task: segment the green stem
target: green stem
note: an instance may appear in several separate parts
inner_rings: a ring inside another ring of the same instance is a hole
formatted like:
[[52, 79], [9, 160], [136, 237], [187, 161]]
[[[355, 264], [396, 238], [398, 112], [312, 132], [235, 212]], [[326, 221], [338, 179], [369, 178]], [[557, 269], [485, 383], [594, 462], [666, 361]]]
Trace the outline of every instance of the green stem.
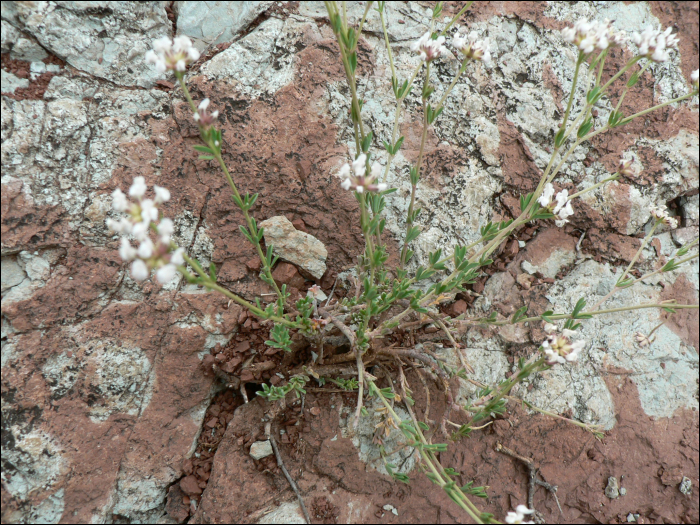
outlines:
[[470, 8], [473, 3], [473, 0], [467, 2], [463, 8], [456, 14], [445, 28], [440, 32], [439, 36], [444, 36], [447, 32], [461, 16], [465, 12]]
[[619, 177], [619, 172], [616, 172], [615, 174], [603, 180], [590, 187], [576, 193], [570, 196], [569, 195], [569, 200], [573, 200], [574, 198], [579, 197], [584, 194], [594, 190], [608, 182], [617, 180]]
[[[237, 199], [241, 202], [241, 197], [236, 185], [220, 153], [221, 149], [219, 145], [204, 141], [207, 145], [214, 153], [214, 155], [227, 180], [231, 190]], [[259, 241], [256, 238], [253, 243], [255, 247], [262, 264], [263, 271], [276, 294], [279, 299], [282, 293], [272, 277], [271, 269], [268, 263]], [[193, 112], [197, 112], [197, 109], [190, 95], [182, 74], [177, 77], [184, 94]], [[249, 231], [253, 234], [253, 220], [247, 209], [239, 206], [244, 216]]]

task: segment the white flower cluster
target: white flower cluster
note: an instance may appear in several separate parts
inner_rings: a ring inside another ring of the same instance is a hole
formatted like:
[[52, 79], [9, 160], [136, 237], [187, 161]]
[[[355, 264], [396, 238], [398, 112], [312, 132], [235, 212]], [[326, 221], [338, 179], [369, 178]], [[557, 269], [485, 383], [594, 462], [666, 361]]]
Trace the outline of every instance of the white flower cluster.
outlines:
[[655, 62], [666, 62], [669, 58], [669, 49], [677, 47], [679, 40], [676, 36], [671, 34], [672, 28], [668, 27], [665, 31], [661, 31], [660, 25], [658, 29], [647, 28], [641, 34], [636, 32], [632, 34], [631, 40], [639, 47], [639, 54], [645, 56]]
[[[173, 221], [168, 218], [159, 219], [158, 205], [170, 199], [170, 192], [165, 188], [154, 185], [155, 199], [143, 199], [148, 188], [144, 177], [136, 176], [129, 190], [129, 196], [137, 201], [132, 203], [119, 188], [112, 193], [114, 211], [127, 212], [128, 216], [117, 221], [108, 218], [105, 223], [111, 231], [122, 235], [119, 251], [120, 256], [125, 262], [133, 261], [131, 265], [131, 276], [139, 282], [148, 278], [152, 269], [156, 268], [156, 278], [160, 283], [164, 284], [175, 278], [177, 267], [184, 264], [184, 249], [178, 248], [171, 252], [171, 237], [174, 231]], [[158, 238], [156, 244], [150, 239], [149, 234], [152, 225], [157, 232]], [[139, 244], [138, 249], [132, 246], [127, 236], [132, 236]]]
[[668, 211], [665, 206], [655, 206], [650, 211], [651, 215], [658, 221], [662, 222], [668, 226], [672, 229], [676, 229], [678, 226], [678, 221], [674, 218], [669, 215]]
[[198, 111], [194, 113], [193, 119], [202, 127], [205, 128], [211, 127], [216, 119], [217, 119], [219, 114], [218, 109], [210, 113], [207, 112], [210, 102], [209, 98], [204, 98], [200, 103], [198, 107]]
[[557, 334], [557, 326], [549, 323], [545, 323], [544, 330], [549, 334], [541, 346], [547, 358], [545, 363], [551, 366], [557, 363], [576, 362], [581, 351], [585, 346], [586, 342], [582, 340], [574, 342], [570, 339], [577, 332], [567, 329], [563, 329], [561, 334]]
[[187, 65], [199, 59], [200, 55], [199, 51], [193, 47], [191, 40], [185, 36], [181, 36], [175, 37], [172, 41], [169, 37], [165, 36], [153, 41], [153, 49], [148, 51], [145, 56], [146, 63], [154, 64], [158, 72], [163, 73], [168, 70], [173, 70], [179, 72], [184, 72]]
[[387, 184], [383, 183], [375, 184], [381, 173], [381, 166], [376, 162], [372, 165], [371, 172], [369, 177], [365, 177], [367, 157], [365, 154], [361, 154], [357, 159], [352, 162], [352, 165], [344, 164], [338, 175], [344, 179], [340, 186], [346, 190], [353, 190], [359, 193], [366, 191], [383, 191], [387, 189]]
[[619, 46], [624, 43], [626, 36], [625, 31], [615, 32], [612, 28], [611, 21], [606, 18], [603, 22], [593, 21], [589, 22], [586, 18], [576, 22], [573, 27], [566, 28], [562, 30], [562, 35], [565, 41], [575, 44], [582, 52], [587, 54], [593, 52], [596, 48], [602, 51], [611, 46]]
[[453, 46], [461, 52], [468, 58], [481, 61], [487, 65], [491, 64], [491, 54], [489, 50], [490, 43], [488, 38], [479, 41], [477, 32], [472, 31], [465, 37], [464, 37], [456, 33], [453, 39]]
[[415, 52], [420, 52], [420, 59], [426, 62], [429, 62], [446, 53], [447, 49], [444, 45], [445, 37], [441, 36], [436, 39], [432, 39], [432, 36], [430, 32], [426, 32], [419, 40], [411, 44], [411, 50]]
[[534, 513], [535, 511], [528, 508], [524, 505], [518, 505], [515, 512], [509, 511], [504, 519], [507, 524], [534, 524], [534, 521], [525, 521], [525, 515], [529, 515]]
[[574, 214], [568, 195], [568, 190], [563, 190], [557, 194], [554, 198], [556, 201], [556, 205], [553, 205], [552, 198], [554, 195], [555, 189], [551, 183], [547, 183], [538, 201], [543, 208], [551, 208], [552, 213], [556, 216], [555, 224], [560, 227], [569, 222], [567, 218]]

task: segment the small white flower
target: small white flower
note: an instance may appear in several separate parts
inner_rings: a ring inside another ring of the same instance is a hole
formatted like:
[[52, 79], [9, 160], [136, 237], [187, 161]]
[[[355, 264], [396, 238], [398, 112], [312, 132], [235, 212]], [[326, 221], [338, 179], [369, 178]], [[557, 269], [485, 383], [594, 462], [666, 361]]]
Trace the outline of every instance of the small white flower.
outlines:
[[377, 184], [377, 191], [381, 192], [386, 190], [388, 187], [389, 186], [385, 183], [381, 183]]
[[545, 329], [549, 334], [543, 343], [541, 344], [541, 348], [545, 355], [545, 364], [552, 366], [557, 363], [562, 364], [569, 362], [573, 362], [577, 361], [581, 351], [585, 348], [586, 343], [582, 340], [571, 343], [571, 337], [577, 333], [575, 331], [564, 329], [561, 335], [555, 333], [556, 329], [555, 325], [546, 324]]
[[112, 194], [112, 206], [115, 211], [123, 212], [127, 211], [129, 207], [129, 203], [127, 198], [125, 194], [120, 190], [122, 189], [116, 188]]
[[148, 233], [149, 229], [149, 224], [142, 222], [137, 222], [133, 227], [131, 233], [137, 241], [142, 241], [147, 238]]
[[556, 331], [557, 330], [557, 326], [553, 324], [545, 322], [545, 323], [543, 328], [546, 333], [551, 333]]
[[158, 209], [152, 199], [146, 199], [141, 202], [141, 215], [143, 222], [147, 223], [153, 222], [158, 220], [159, 214]]
[[208, 98], [206, 98], [202, 100], [199, 105], [198, 108], [200, 111], [205, 111], [208, 107], [210, 103], [210, 99]]
[[127, 262], [132, 260], [137, 256], [137, 251], [130, 243], [126, 238], [122, 237], [119, 250], [119, 254], [122, 259]]
[[147, 265], [144, 261], [140, 259], [135, 259], [131, 266], [131, 274], [133, 279], [137, 281], [142, 281], [148, 278], [150, 272]]
[[632, 34], [632, 41], [639, 47], [639, 55], [645, 56], [655, 62], [665, 62], [670, 58], [669, 49], [677, 47], [679, 40], [676, 36], [671, 34], [673, 28], [669, 27], [664, 31], [661, 31], [661, 25], [658, 29], [646, 28], [641, 34], [636, 32]]
[[345, 178], [341, 183], [341, 188], [345, 190], [349, 190], [352, 184], [352, 182], [350, 178]]
[[355, 190], [358, 193], [363, 193], [364, 189], [365, 188], [361, 185], [358, 185]]
[[147, 186], [145, 182], [145, 178], [142, 176], [135, 177], [131, 186], [129, 190], [129, 196], [139, 199], [145, 194], [147, 190]]
[[699, 70], [697, 69], [691, 73], [691, 82], [697, 91], [698, 88], [699, 80]]
[[537, 202], [544, 208], [548, 207], [552, 203], [552, 198], [555, 192], [554, 186], [550, 183], [547, 183], [544, 188], [542, 193]]
[[145, 59], [147, 63], [155, 65], [157, 70], [162, 73], [168, 70], [174, 70], [180, 72], [185, 71], [187, 65], [199, 59], [200, 53], [193, 47], [192, 43], [188, 37], [181, 35], [172, 40], [165, 36], [153, 41], [153, 49], [146, 52]]
[[155, 198], [155, 203], [163, 203], [169, 201], [171, 196], [169, 190], [163, 187], [154, 184]]
[[533, 514], [535, 510], [529, 510], [526, 506], [522, 505], [518, 505], [515, 512], [511, 511], [507, 513], [505, 520], [506, 524], [533, 524], [533, 521], [522, 521], [525, 519], [525, 515]]
[[165, 284], [171, 281], [175, 276], [177, 272], [177, 267], [173, 264], [167, 264], [159, 268], [156, 272], [156, 278], [161, 284]]
[[367, 160], [367, 156], [363, 153], [356, 159], [352, 163], [352, 169], [356, 177], [364, 175], [365, 171], [365, 165]]
[[574, 362], [578, 360], [579, 355], [585, 346], [585, 341], [581, 340], [572, 342], [571, 347], [571, 351], [565, 357], [566, 361], [570, 362]]
[[[170, 238], [174, 232], [174, 224], [172, 220], [168, 218], [163, 218], [158, 225], [158, 233], [160, 236]], [[165, 243], [167, 241], [162, 241]]]
[[181, 266], [185, 264], [185, 261], [183, 256], [184, 252], [184, 248], [177, 248], [171, 255], [170, 260], [171, 264], [178, 266]]
[[138, 257], [142, 259], [146, 259], [150, 258], [153, 254], [153, 250], [154, 246], [152, 241], [148, 237], [141, 242], [137, 251]]
[[674, 229], [678, 228], [678, 220], [670, 216], [665, 206], [658, 206], [654, 207], [650, 210], [651, 215], [658, 221]]

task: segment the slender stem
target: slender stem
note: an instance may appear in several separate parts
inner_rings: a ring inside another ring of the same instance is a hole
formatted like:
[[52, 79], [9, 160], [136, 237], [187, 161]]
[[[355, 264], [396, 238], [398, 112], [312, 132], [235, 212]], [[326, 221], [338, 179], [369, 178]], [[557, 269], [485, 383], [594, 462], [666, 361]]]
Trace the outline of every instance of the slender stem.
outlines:
[[447, 32], [461, 16], [465, 12], [470, 8], [473, 3], [473, 0], [467, 2], [463, 8], [456, 14], [445, 28], [441, 31], [439, 36], [444, 36]]
[[590, 187], [576, 193], [570, 196], [569, 195], [569, 200], [573, 200], [574, 198], [579, 197], [584, 194], [594, 190], [608, 182], [617, 180], [619, 177], [619, 172], [616, 172], [615, 174], [603, 180]]
[[648, 234], [646, 235], [637, 252], [626, 269], [623, 273], [618, 282], [619, 283], [624, 281], [627, 275], [636, 262], [640, 256], [643, 250], [653, 235], [656, 228], [664, 221], [660, 220], [656, 220], [654, 224]]
[[[254, 242], [252, 242], [255, 247], [262, 264], [263, 271], [268, 281], [279, 298], [281, 297], [281, 291], [272, 277], [272, 273], [266, 257], [258, 240], [253, 234], [254, 230], [253, 226], [254, 222], [247, 209], [239, 206], [244, 216], [249, 231]], [[234, 195], [240, 203], [241, 197], [236, 185], [220, 153], [220, 146], [212, 143], [209, 141], [204, 141], [211, 150], [224, 174]], [[193, 112], [198, 111], [190, 95], [182, 74], [178, 75], [179, 82], [185, 96]]]
[[379, 14], [386, 46], [388, 55], [392, 78], [397, 80], [394, 63], [392, 50], [389, 42], [388, 33], [384, 18], [384, 14], [385, 8], [380, 10], [379, 9]]
[[577, 84], [580, 67], [583, 61], [584, 55], [580, 52], [576, 63], [573, 81], [570, 94], [569, 99], [563, 120], [561, 128], [566, 129], [568, 119], [572, 105], [575, 93], [575, 89]]
[[359, 42], [359, 37], [362, 31], [365, 21], [367, 15], [373, 3], [373, 1], [368, 1], [366, 4], [365, 10], [362, 17], [361, 21], [358, 27], [357, 33], [358, 37], [354, 47], [353, 51], [357, 49]]
[[[580, 313], [590, 315], [599, 315], [611, 313], [644, 309], [653, 308], [691, 309], [698, 309], [699, 305], [682, 305], [669, 302], [664, 302], [660, 303], [649, 303], [638, 305], [591, 311], [585, 311]], [[487, 324], [495, 326], [502, 326], [512, 324], [512, 321], [508, 320], [499, 321], [484, 323], [477, 320], [462, 321], [472, 324]], [[555, 314], [547, 315], [548, 319], [558, 320], [571, 318], [571, 314]], [[543, 320], [540, 316], [521, 318], [517, 323], [522, 323]]]
[[635, 118], [645, 115], [655, 110], [660, 109], [671, 104], [685, 100], [697, 95], [697, 91], [695, 91], [676, 98], [647, 109], [634, 114], [621, 120], [616, 127], [618, 127], [627, 123]]
[[[222, 294], [238, 304], [246, 308], [259, 317], [283, 324], [289, 327], [298, 328], [297, 324], [293, 322], [278, 316], [268, 316], [265, 312], [249, 302], [212, 281], [210, 276], [201, 270], [197, 264], [186, 254], [182, 255], [188, 265], [193, 268], [198, 275], [202, 278], [201, 284], [206, 287]], [[186, 268], [180, 266], [179, 271], [184, 274], [187, 272]]]

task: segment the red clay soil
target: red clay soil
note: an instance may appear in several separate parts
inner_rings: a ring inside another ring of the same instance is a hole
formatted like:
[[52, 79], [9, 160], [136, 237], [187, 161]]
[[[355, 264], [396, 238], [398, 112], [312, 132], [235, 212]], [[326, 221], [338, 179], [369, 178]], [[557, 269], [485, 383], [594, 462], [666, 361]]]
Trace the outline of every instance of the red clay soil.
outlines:
[[[501, 518], [518, 504], [527, 502], [527, 471], [521, 463], [493, 450], [498, 442], [533, 460], [543, 480], [557, 486], [562, 515], [550, 493], [541, 488], [535, 493], [534, 506], [549, 523], [624, 523], [630, 513], [641, 515], [640, 523], [698, 523], [698, 497], [680, 493], [678, 486], [685, 475], [698, 487], [698, 413], [681, 409], [671, 417], [656, 420], [643, 414], [636, 388], [625, 370], [606, 373], [605, 379], [615, 402], [617, 425], [602, 441], [578, 427], [542, 416], [529, 416], [517, 406], [509, 406], [509, 415], [467, 440], [450, 444], [448, 451], [440, 456], [441, 463], [462, 473], [461, 483], [474, 480], [476, 485], [488, 485], [489, 499], [475, 501], [480, 508]], [[339, 407], [355, 405], [355, 394], [308, 392], [302, 415], [298, 401], [273, 424], [273, 436], [283, 428], [288, 439], [278, 440], [285, 466], [295, 479], [308, 507], [316, 510], [315, 523], [375, 522], [458, 523], [467, 519], [457, 507], [417, 469], [408, 485], [392, 481], [362, 464], [350, 439], [339, 437]], [[248, 454], [251, 443], [265, 438], [261, 421], [267, 405], [258, 398], [238, 408], [231, 419], [229, 408], [237, 403], [228, 391], [212, 404], [218, 416], [208, 414], [199, 446], [200, 458], [185, 461], [186, 477], [171, 492], [168, 513], [180, 522], [193, 511], [192, 523], [252, 523], [283, 502], [296, 500], [272, 456], [256, 462]], [[604, 493], [609, 476], [615, 476], [627, 493], [611, 501]], [[439, 391], [431, 389], [431, 417], [439, 417], [444, 409]], [[417, 407], [424, 406], [425, 398], [420, 387], [414, 389]], [[216, 451], [212, 465], [202, 441]], [[396, 507], [399, 517], [381, 509], [386, 504]], [[407, 373], [408, 382], [419, 383], [413, 372]], [[230, 421], [222, 438], [221, 420]], [[445, 442], [444, 437], [435, 436], [433, 442]]]

